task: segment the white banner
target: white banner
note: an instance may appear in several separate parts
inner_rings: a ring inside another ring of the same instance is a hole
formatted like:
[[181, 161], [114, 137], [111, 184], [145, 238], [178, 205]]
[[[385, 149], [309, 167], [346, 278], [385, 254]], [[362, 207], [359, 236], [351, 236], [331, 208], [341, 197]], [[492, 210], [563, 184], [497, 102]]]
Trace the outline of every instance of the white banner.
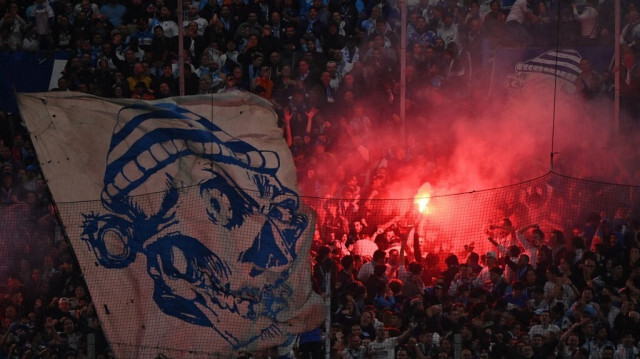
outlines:
[[237, 350], [252, 350], [291, 342], [296, 334], [318, 326], [323, 320], [322, 300], [311, 290], [309, 249], [314, 226], [312, 211], [301, 206], [292, 159], [269, 103], [250, 94], [199, 96], [149, 101], [103, 99], [77, 93], [18, 94], [20, 110], [29, 130], [43, 171], [84, 274], [104, 330], [118, 358], [152, 358], [161, 353], [171, 358], [212, 357], [213, 353], [225, 354]]

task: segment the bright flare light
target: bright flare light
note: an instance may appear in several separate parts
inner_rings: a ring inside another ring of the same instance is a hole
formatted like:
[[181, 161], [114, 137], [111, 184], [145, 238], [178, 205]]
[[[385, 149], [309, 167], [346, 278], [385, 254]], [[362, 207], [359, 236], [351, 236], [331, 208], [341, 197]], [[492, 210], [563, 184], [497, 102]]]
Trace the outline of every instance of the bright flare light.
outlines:
[[428, 213], [428, 204], [430, 199], [431, 193], [431, 186], [427, 181], [419, 189], [417, 194], [414, 198], [414, 202], [418, 207], [419, 213]]
[[415, 199], [414, 202], [418, 207], [418, 209], [420, 213], [424, 213], [426, 209], [430, 198], [429, 199], [428, 195], [425, 197], [420, 197]]

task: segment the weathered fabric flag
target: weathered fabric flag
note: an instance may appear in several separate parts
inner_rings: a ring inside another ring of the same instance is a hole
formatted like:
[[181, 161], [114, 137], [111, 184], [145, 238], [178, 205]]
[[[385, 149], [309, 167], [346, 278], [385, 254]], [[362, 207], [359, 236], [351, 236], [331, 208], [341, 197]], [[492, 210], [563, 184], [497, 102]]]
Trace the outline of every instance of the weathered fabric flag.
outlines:
[[323, 319], [322, 300], [311, 290], [309, 252], [314, 224], [312, 212], [300, 203], [292, 159], [269, 103], [250, 94], [212, 95], [168, 99], [148, 102], [99, 98], [77, 93], [19, 94], [18, 102], [67, 233], [85, 276], [104, 331], [118, 358], [152, 358], [162, 354], [172, 358], [211, 357], [212, 352], [222, 354], [290, 343], [297, 333], [316, 327]]

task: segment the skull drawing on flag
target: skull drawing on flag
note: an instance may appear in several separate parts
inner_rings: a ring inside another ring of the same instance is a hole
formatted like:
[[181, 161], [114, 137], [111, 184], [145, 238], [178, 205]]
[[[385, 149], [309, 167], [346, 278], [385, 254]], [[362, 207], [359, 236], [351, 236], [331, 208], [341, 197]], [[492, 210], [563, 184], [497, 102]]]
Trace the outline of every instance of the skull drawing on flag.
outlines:
[[[292, 265], [297, 257], [296, 244], [309, 225], [309, 218], [300, 212], [300, 199], [295, 190], [284, 185], [278, 177], [280, 158], [276, 152], [259, 150], [248, 143], [232, 136], [206, 118], [174, 104], [129, 105], [120, 110], [118, 125], [112, 135], [108, 154], [101, 202], [106, 213], [84, 213], [82, 238], [92, 250], [99, 265], [114, 270], [127, 268], [141, 256], [146, 257], [147, 272], [153, 284], [153, 301], [163, 313], [194, 325], [211, 328], [234, 349], [246, 348], [257, 340], [280, 335], [278, 315], [288, 308], [293, 289], [286, 282]], [[250, 321], [252, 330], [243, 332], [235, 326], [238, 321]]]

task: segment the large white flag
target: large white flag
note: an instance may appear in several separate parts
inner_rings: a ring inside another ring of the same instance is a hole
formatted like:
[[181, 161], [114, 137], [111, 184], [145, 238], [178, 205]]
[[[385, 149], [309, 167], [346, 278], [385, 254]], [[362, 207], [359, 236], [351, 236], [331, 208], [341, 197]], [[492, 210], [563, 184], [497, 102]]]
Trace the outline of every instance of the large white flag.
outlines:
[[145, 102], [141, 101], [104, 99], [76, 93], [19, 94], [19, 106], [32, 138], [38, 157], [76, 255], [84, 273], [104, 330], [118, 358], [151, 358], [161, 354], [171, 357], [210, 357], [211, 353], [229, 353], [235, 350], [251, 350], [291, 342], [295, 334], [316, 327], [323, 319], [320, 297], [311, 290], [309, 252], [314, 223], [311, 211], [301, 206], [292, 159], [269, 103], [250, 94], [199, 96]]

